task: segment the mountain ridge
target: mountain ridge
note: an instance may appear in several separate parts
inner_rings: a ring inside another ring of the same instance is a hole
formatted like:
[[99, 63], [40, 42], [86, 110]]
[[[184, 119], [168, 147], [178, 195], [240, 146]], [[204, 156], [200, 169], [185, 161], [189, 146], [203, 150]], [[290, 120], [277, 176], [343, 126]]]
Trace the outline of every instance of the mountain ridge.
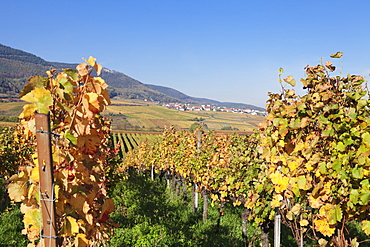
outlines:
[[[198, 98], [189, 96], [173, 88], [149, 84], [145, 84], [121, 72], [116, 71], [104, 68], [102, 72], [101, 77], [106, 81], [109, 86], [109, 91], [112, 97], [118, 96], [123, 98], [134, 99], [145, 99], [163, 103], [176, 102], [180, 103], [207, 104], [219, 106], [238, 108], [246, 108], [258, 110], [264, 110], [263, 108], [252, 105], [241, 103], [219, 102], [219, 101], [203, 98]], [[74, 68], [79, 64], [71, 63], [49, 62], [31, 53], [0, 44], [0, 94], [15, 96], [24, 86], [29, 78], [35, 75], [45, 75], [45, 72], [51, 69]]]

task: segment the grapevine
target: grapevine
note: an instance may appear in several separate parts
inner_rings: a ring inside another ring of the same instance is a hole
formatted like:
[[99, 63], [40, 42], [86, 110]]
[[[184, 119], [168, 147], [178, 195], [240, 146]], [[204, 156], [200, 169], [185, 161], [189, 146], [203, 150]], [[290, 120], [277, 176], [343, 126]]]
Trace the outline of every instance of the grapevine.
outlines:
[[[51, 126], [53, 135], [61, 137], [54, 141], [53, 152], [57, 222], [58, 234], [63, 245], [90, 246], [108, 238], [109, 229], [113, 226], [109, 220], [109, 215], [114, 209], [113, 201], [107, 198], [105, 172], [110, 127], [110, 123], [106, 120], [100, 114], [110, 102], [106, 84], [102, 78], [90, 76], [93, 68], [99, 76], [102, 68], [100, 64], [96, 63], [94, 58], [90, 57], [86, 62], [77, 66], [76, 70], [66, 69], [59, 73], [55, 70], [47, 71], [47, 77], [37, 76], [32, 77], [21, 93], [22, 100], [28, 102], [20, 116], [21, 121], [16, 132], [22, 142], [34, 148], [35, 144], [35, 123], [34, 112], [45, 113], [50, 113], [51, 119]], [[41, 225], [40, 202], [38, 186], [39, 178], [38, 172], [37, 151], [33, 155], [23, 156], [20, 165], [18, 174], [12, 176], [9, 180], [8, 190], [10, 198], [16, 202], [22, 202], [21, 210], [24, 215], [25, 228], [23, 232], [31, 242], [29, 246], [34, 246], [39, 241]]]

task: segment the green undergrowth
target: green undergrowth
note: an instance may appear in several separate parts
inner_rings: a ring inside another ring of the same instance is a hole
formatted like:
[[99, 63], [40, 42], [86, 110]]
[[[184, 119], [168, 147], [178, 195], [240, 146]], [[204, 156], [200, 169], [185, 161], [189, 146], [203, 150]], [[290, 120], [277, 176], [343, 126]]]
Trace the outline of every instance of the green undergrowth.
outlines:
[[[139, 174], [132, 174], [127, 180], [119, 182], [112, 190], [112, 196], [116, 205], [116, 211], [110, 215], [114, 221], [120, 224], [119, 228], [116, 228], [110, 242], [110, 246], [223, 246], [243, 246], [240, 215], [242, 209], [232, 207], [232, 205], [223, 207], [224, 215], [220, 217], [220, 212], [217, 206], [213, 207], [209, 206], [208, 213], [208, 217], [206, 221], [202, 220], [203, 203], [202, 198], [199, 203], [199, 209], [197, 213], [193, 212], [190, 193], [186, 202], [182, 196], [173, 196], [167, 187], [165, 181], [156, 180], [152, 181], [151, 179]], [[249, 226], [250, 234], [253, 234], [253, 229]]]
[[20, 211], [19, 205], [10, 203], [10, 201], [7, 195], [5, 188], [5, 182], [3, 178], [0, 178], [0, 201], [1, 199], [0, 208], [0, 247], [6, 246], [9, 247], [20, 247], [27, 246], [28, 241], [26, 236], [21, 234], [22, 229], [24, 228], [23, 221], [23, 216]]

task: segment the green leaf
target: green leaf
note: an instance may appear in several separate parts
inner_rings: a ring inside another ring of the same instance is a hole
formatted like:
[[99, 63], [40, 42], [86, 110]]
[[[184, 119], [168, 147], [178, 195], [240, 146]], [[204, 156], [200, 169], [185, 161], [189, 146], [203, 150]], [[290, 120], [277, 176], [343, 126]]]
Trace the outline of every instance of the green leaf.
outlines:
[[350, 192], [350, 198], [349, 196], [350, 201], [354, 204], [357, 204], [359, 199], [359, 194], [358, 190], [354, 189], [353, 188]]
[[307, 183], [306, 179], [304, 175], [302, 175], [298, 177], [298, 182], [297, 180], [298, 187], [299, 189], [306, 190], [308, 189], [307, 184]]
[[66, 91], [71, 92], [73, 92], [74, 87], [72, 83], [66, 78], [61, 78], [59, 81], [59, 82], [63, 87]]
[[362, 191], [362, 192], [360, 196], [360, 204], [363, 205], [368, 205], [370, 196], [370, 191]]
[[361, 109], [366, 106], [368, 105], [368, 100], [366, 99], [360, 99], [357, 103], [357, 109]]
[[350, 108], [349, 111], [348, 116], [353, 119], [356, 119], [357, 115], [356, 109], [352, 108]]
[[331, 126], [327, 126], [327, 128], [323, 131], [322, 135], [325, 136], [333, 136], [334, 134], [334, 130]]
[[333, 208], [327, 211], [326, 212], [326, 216], [328, 220], [329, 224], [335, 224], [337, 222], [341, 221], [342, 217], [342, 211], [340, 207], [340, 205], [335, 205]]
[[336, 149], [341, 152], [345, 151], [346, 147], [346, 145], [342, 142], [338, 142]]
[[370, 145], [370, 133], [366, 132], [365, 133], [361, 135], [363, 142], [364, 144], [365, 142], [365, 145], [369, 147]]
[[363, 188], [367, 190], [370, 190], [370, 183], [369, 179], [365, 179], [360, 182], [360, 183]]
[[70, 130], [67, 130], [64, 135], [64, 137], [70, 141], [73, 145], [77, 145], [77, 137], [76, 137], [72, 134]]
[[327, 164], [325, 162], [321, 162], [319, 165], [319, 170], [321, 174], [327, 174], [328, 173], [327, 168]]
[[78, 80], [78, 74], [76, 70], [72, 69], [64, 69], [64, 72], [68, 75], [74, 80]]
[[352, 174], [354, 177], [355, 178], [359, 179], [363, 178], [363, 168], [361, 167], [356, 167], [352, 169]]

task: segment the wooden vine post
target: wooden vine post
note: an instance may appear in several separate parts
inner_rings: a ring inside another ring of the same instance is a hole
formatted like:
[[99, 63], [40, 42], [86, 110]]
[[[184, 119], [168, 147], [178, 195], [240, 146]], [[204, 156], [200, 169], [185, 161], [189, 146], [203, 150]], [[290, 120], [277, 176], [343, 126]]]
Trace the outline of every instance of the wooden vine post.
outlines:
[[42, 212], [42, 238], [46, 247], [57, 247], [57, 242], [56, 230], [54, 191], [53, 164], [52, 157], [51, 136], [49, 118], [50, 120], [50, 114], [35, 113], [36, 133], [37, 148], [39, 168], [40, 180], [40, 200]]

